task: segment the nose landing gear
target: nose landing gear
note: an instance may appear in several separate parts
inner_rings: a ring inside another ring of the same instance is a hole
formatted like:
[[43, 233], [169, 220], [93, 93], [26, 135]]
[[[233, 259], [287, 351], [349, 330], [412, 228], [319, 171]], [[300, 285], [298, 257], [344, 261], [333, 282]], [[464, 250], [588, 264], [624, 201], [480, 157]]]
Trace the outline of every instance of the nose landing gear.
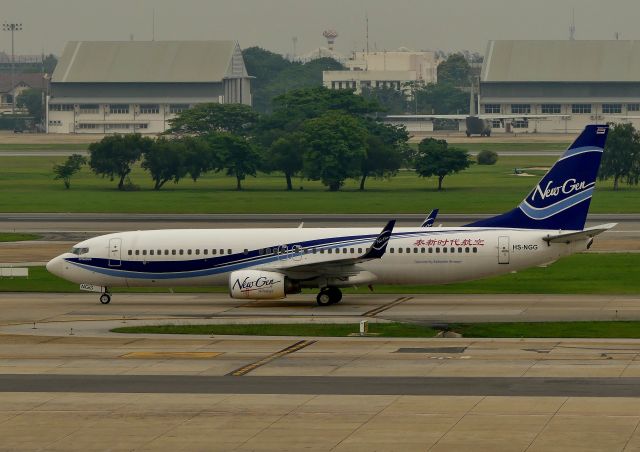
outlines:
[[101, 304], [109, 304], [111, 300], [111, 294], [107, 291], [105, 291], [105, 292], [101, 294], [99, 300]]
[[340, 302], [342, 298], [342, 294], [341, 290], [335, 287], [326, 287], [321, 290], [317, 296], [317, 304], [320, 306], [326, 306]]

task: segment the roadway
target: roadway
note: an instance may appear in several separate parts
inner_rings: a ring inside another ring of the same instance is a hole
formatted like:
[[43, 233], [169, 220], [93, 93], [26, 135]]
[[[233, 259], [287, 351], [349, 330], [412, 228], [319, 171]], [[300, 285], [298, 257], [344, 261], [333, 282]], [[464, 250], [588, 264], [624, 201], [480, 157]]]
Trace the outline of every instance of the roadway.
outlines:
[[315, 306], [310, 296], [295, 297], [285, 302], [248, 303], [229, 300], [222, 294], [118, 294], [110, 306], [99, 305], [92, 294], [3, 294], [0, 298], [0, 450], [114, 450], [480, 450], [636, 450], [640, 445], [640, 344], [638, 340], [556, 339], [486, 339], [444, 338], [422, 339], [359, 337], [335, 338], [311, 337], [177, 336], [116, 334], [108, 332], [112, 327], [143, 323], [254, 322], [275, 321], [300, 322], [381, 320], [419, 315], [424, 319], [445, 309], [450, 310], [440, 318], [549, 318], [573, 315], [620, 316], [640, 319], [640, 298], [601, 296], [414, 296], [397, 304], [398, 295], [347, 296], [341, 304], [324, 309]]

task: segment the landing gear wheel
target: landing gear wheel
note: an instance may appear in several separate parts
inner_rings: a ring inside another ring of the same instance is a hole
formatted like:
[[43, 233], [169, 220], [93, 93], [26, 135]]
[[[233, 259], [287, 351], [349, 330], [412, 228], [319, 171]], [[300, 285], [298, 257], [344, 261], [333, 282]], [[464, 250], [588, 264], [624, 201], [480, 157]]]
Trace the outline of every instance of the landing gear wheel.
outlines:
[[335, 304], [339, 303], [342, 299], [342, 294], [341, 290], [335, 287], [331, 287], [327, 290], [329, 290], [331, 301], [332, 299], [331, 304]]
[[101, 304], [109, 304], [111, 300], [111, 295], [108, 293], [103, 293], [100, 297], [99, 299]]
[[325, 306], [337, 303], [341, 301], [342, 297], [342, 293], [339, 288], [333, 287], [327, 287], [329, 288], [322, 289], [317, 296], [317, 304], [320, 306]]
[[328, 290], [326, 289], [322, 289], [318, 294], [316, 299], [319, 306], [327, 306], [331, 304], [331, 298]]

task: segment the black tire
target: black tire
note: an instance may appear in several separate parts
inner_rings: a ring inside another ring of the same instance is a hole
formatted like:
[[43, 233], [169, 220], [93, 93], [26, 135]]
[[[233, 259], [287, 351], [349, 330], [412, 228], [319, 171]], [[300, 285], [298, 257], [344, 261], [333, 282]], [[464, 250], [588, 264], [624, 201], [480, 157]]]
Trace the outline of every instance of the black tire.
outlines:
[[332, 304], [332, 298], [330, 292], [330, 290], [326, 289], [322, 289], [318, 294], [316, 300], [318, 305], [321, 306], [327, 306], [331, 304]]
[[110, 294], [106, 293], [104, 293], [100, 296], [99, 300], [101, 304], [109, 304], [111, 300], [111, 298]]
[[471, 136], [471, 133], [468, 131], [466, 131], [466, 136], [469, 137]]
[[331, 300], [331, 304], [335, 304], [340, 302], [342, 299], [342, 293], [340, 289], [335, 287], [331, 287], [327, 290], [329, 290]]

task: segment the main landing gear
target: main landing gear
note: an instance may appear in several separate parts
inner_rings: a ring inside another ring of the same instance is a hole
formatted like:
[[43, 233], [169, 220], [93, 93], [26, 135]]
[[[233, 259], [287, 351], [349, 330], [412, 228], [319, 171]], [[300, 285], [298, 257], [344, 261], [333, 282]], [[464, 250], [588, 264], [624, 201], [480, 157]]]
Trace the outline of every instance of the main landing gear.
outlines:
[[101, 294], [99, 300], [101, 304], [109, 304], [111, 300], [111, 294], [107, 291], [105, 291], [105, 292]]
[[342, 294], [341, 290], [335, 287], [326, 287], [321, 290], [317, 296], [317, 304], [320, 306], [325, 306], [333, 304], [340, 302], [342, 298]]

